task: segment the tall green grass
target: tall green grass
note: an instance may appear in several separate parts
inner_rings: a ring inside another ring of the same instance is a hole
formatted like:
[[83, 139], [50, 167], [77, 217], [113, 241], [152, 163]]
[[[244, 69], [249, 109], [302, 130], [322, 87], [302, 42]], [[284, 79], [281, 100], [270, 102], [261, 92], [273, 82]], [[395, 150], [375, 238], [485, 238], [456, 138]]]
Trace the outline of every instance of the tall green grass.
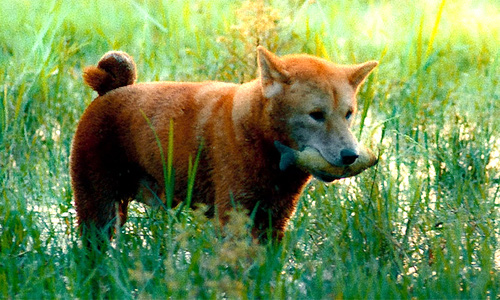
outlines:
[[[24, 1], [1, 1], [0, 54], [0, 278], [0, 298], [135, 298], [139, 297], [206, 298], [494, 298], [500, 297], [499, 195], [500, 141], [499, 137], [500, 93], [500, 7], [496, 1], [268, 1], [260, 11], [256, 4], [242, 11], [242, 1]], [[281, 54], [307, 52], [341, 63], [355, 63], [377, 58], [381, 64], [360, 90], [361, 117], [357, 116], [360, 139], [378, 151], [381, 163], [358, 177], [327, 185], [314, 181], [307, 188], [281, 245], [256, 245], [248, 236], [248, 219], [237, 211], [223, 234], [200, 210], [183, 210], [174, 223], [171, 214], [134, 204], [128, 224], [119, 232], [105, 255], [92, 259], [82, 246], [76, 229], [68, 171], [69, 148], [78, 119], [95, 94], [82, 84], [82, 67], [95, 63], [103, 53], [114, 48], [129, 52], [137, 61], [139, 81], [162, 80], [225, 80], [239, 82], [255, 76], [250, 49], [258, 41]]]

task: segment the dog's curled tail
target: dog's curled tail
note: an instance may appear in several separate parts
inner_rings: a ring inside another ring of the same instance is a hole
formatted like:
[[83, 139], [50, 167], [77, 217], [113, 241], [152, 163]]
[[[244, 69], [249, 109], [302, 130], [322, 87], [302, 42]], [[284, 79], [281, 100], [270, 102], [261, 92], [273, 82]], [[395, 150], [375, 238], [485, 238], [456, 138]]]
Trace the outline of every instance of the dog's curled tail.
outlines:
[[89, 66], [84, 69], [83, 77], [85, 84], [86, 84], [93, 89], [98, 92], [99, 96], [101, 96], [114, 89], [135, 83], [136, 77], [136, 66], [131, 56], [124, 52], [118, 51], [110, 51], [103, 55], [96, 66]]

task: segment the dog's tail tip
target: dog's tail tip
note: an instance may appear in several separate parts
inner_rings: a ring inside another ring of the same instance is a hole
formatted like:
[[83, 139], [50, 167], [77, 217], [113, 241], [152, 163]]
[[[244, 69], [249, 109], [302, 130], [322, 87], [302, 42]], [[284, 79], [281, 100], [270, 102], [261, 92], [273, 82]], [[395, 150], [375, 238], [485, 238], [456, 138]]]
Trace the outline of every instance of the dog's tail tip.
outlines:
[[96, 66], [85, 67], [83, 75], [84, 82], [101, 96], [114, 89], [124, 86], [133, 84], [136, 79], [136, 66], [131, 56], [124, 52], [120, 51], [112, 51], [105, 53]]

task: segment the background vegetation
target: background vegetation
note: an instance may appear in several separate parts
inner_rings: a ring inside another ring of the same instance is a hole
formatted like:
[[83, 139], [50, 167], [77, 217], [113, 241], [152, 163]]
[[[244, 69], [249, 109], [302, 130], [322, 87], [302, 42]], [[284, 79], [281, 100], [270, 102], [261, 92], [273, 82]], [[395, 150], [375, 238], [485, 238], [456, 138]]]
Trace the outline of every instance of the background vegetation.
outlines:
[[[224, 298], [500, 298], [499, 194], [500, 142], [498, 131], [500, 123], [500, 6], [496, 0], [416, 1], [265, 1], [132, 1], [0, 1], [0, 221], [0, 298]], [[131, 218], [103, 257], [92, 260], [79, 244], [68, 174], [69, 149], [77, 121], [95, 94], [81, 82], [82, 67], [96, 63], [103, 53], [114, 48], [129, 52], [137, 62], [140, 81], [161, 80], [222, 80], [240, 82], [255, 77], [255, 45], [262, 44], [280, 54], [307, 52], [341, 63], [353, 63], [371, 59], [380, 60], [381, 64], [363, 87], [359, 98], [361, 109], [356, 125], [360, 139], [379, 151], [381, 160], [377, 167], [353, 179], [327, 185], [313, 181], [307, 189], [281, 246], [255, 245], [247, 236], [245, 215], [237, 212], [223, 237], [199, 210], [182, 213], [179, 221], [172, 218], [172, 213], [153, 211], [140, 205], [134, 206]]]

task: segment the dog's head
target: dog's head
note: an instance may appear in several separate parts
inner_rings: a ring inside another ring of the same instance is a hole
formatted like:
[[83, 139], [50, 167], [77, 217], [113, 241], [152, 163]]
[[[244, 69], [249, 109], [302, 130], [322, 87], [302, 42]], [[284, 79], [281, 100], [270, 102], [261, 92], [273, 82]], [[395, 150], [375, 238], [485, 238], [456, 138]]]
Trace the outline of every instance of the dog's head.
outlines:
[[[313, 148], [331, 165], [340, 168], [347, 167], [355, 163], [360, 154], [360, 149], [357, 141], [350, 129], [357, 109], [356, 94], [360, 85], [378, 63], [371, 61], [356, 65], [338, 65], [323, 59], [308, 55], [293, 55], [278, 57], [264, 48], [258, 47], [258, 59], [263, 96], [266, 98], [266, 114], [269, 118], [269, 123], [279, 142], [298, 150]], [[313, 166], [304, 166], [310, 169], [314, 171]]]

